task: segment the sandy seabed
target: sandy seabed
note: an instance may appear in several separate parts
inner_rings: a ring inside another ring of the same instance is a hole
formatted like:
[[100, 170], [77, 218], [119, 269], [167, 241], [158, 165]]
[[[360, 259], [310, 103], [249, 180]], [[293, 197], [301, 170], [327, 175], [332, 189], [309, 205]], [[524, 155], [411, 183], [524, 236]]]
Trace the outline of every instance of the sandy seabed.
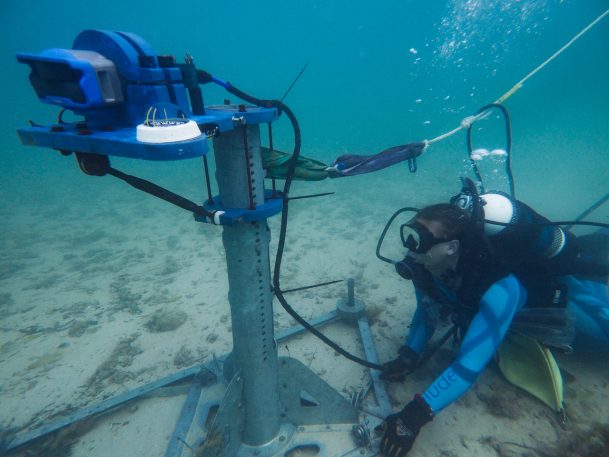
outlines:
[[[187, 213], [124, 187], [122, 197], [111, 195], [94, 203], [73, 193], [56, 202], [21, 206], [2, 222], [3, 233], [0, 269], [0, 426], [4, 433], [36, 428], [63, 415], [188, 367], [207, 362], [232, 350], [230, 309], [227, 300], [228, 289], [221, 228], [194, 222]], [[412, 287], [374, 256], [376, 243], [387, 217], [403, 203], [397, 199], [374, 203], [361, 180], [354, 179], [345, 184], [334, 181], [313, 187], [338, 192], [332, 197], [292, 202], [287, 246], [282, 269], [282, 287], [287, 289], [335, 279], [355, 278], [356, 296], [365, 303], [381, 361], [392, 359], [403, 338], [415, 305]], [[422, 431], [410, 455], [425, 457], [515, 456], [538, 455], [531, 449], [545, 449], [597, 422], [607, 424], [609, 407], [609, 369], [606, 354], [559, 355], [560, 366], [568, 373], [565, 394], [570, 421], [567, 433], [560, 427], [552, 410], [504, 380], [492, 364], [466, 395], [442, 412]], [[35, 451], [20, 451], [15, 455], [132, 456], [163, 456], [185, 396], [147, 398], [85, 424], [71, 436], [52, 437]], [[301, 361], [347, 398], [370, 383], [366, 369], [347, 360], [309, 334], [294, 337], [279, 347], [280, 355], [289, 355]], [[452, 361], [453, 351], [448, 344], [423, 368], [402, 383], [387, 385], [395, 411], [430, 383]], [[346, 283], [289, 294], [289, 302], [307, 320], [331, 311], [346, 294]], [[326, 326], [323, 332], [356, 355], [363, 356], [356, 328], [346, 322]], [[295, 323], [275, 301], [275, 331], [292, 327]], [[271, 254], [273, 259], [279, 228], [279, 217], [269, 220], [272, 233]], [[431, 189], [420, 188], [411, 205], [423, 204]], [[297, 183], [292, 194], [311, 193], [311, 188]], [[366, 181], [367, 190], [379, 188], [377, 181]]]

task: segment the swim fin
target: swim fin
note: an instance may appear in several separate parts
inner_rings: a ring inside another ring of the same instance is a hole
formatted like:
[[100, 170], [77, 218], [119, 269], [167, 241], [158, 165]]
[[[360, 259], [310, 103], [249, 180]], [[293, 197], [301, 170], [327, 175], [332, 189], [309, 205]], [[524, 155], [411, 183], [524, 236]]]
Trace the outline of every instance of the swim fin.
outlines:
[[500, 370], [507, 380], [536, 397], [555, 411], [564, 415], [564, 403], [563, 382], [561, 373], [557, 363], [549, 349], [543, 346], [534, 339], [518, 333], [509, 332], [497, 352], [496, 357]]

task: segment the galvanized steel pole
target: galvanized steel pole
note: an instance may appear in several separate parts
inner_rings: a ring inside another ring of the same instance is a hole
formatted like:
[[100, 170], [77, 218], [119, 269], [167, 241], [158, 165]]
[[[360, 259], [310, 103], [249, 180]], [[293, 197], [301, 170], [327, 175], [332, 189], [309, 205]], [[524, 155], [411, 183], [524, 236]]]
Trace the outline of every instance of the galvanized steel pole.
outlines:
[[[227, 270], [229, 283], [229, 301], [231, 310], [235, 368], [234, 372], [243, 378], [243, 420], [242, 443], [252, 446], [259, 446], [269, 442], [278, 434], [281, 425], [278, 380], [278, 359], [274, 337], [269, 253], [270, 233], [266, 219], [262, 221], [223, 226], [223, 242], [226, 253]], [[214, 151], [216, 163], [216, 176], [222, 205], [228, 208], [247, 208], [264, 203], [264, 171], [262, 167], [259, 126], [242, 124], [214, 139]]]

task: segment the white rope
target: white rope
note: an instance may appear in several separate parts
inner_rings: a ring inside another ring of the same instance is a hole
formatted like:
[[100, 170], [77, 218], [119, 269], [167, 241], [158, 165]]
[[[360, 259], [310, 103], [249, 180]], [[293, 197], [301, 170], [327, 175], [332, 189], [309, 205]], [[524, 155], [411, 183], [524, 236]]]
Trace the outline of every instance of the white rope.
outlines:
[[[600, 21], [609, 14], [609, 9], [608, 9], [577, 34], [568, 42], [536, 68], [528, 74], [494, 102], [497, 104], [501, 104], [510, 97], [518, 90], [522, 87], [525, 82], [562, 53], [584, 34], [587, 32]], [[425, 140], [425, 144], [433, 144], [451, 136], [463, 129], [469, 128], [473, 122], [485, 115], [487, 113], [481, 113], [476, 116], [468, 116], [461, 121], [460, 126], [452, 130], [430, 140]]]
[[[578, 39], [595, 25], [606, 16], [609, 14], [609, 9], [608, 9], [582, 30], [576, 35], [568, 42], [545, 61], [531, 72], [527, 75], [515, 85], [521, 87], [525, 82], [558, 56], [569, 47]], [[504, 100], [507, 98], [505, 95], [499, 98], [496, 103], [500, 103], [500, 100]]]

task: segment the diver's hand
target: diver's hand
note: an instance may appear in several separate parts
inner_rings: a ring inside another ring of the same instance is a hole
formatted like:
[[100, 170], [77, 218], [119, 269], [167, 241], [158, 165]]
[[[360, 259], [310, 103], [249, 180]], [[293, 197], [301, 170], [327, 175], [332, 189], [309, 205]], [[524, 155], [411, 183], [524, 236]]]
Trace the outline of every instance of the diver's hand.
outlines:
[[417, 436], [423, 425], [433, 420], [433, 412], [429, 406], [421, 396], [417, 394], [413, 400], [405, 406], [403, 410], [396, 414], [391, 415], [386, 418], [383, 426], [384, 430], [381, 442], [380, 449], [381, 453], [386, 457], [405, 457], [412, 447]]
[[414, 372], [417, 367], [420, 358], [418, 354], [413, 351], [409, 346], [401, 346], [398, 351], [398, 357], [382, 365], [382, 370], [379, 377], [383, 380], [391, 382], [403, 381], [406, 375]]

